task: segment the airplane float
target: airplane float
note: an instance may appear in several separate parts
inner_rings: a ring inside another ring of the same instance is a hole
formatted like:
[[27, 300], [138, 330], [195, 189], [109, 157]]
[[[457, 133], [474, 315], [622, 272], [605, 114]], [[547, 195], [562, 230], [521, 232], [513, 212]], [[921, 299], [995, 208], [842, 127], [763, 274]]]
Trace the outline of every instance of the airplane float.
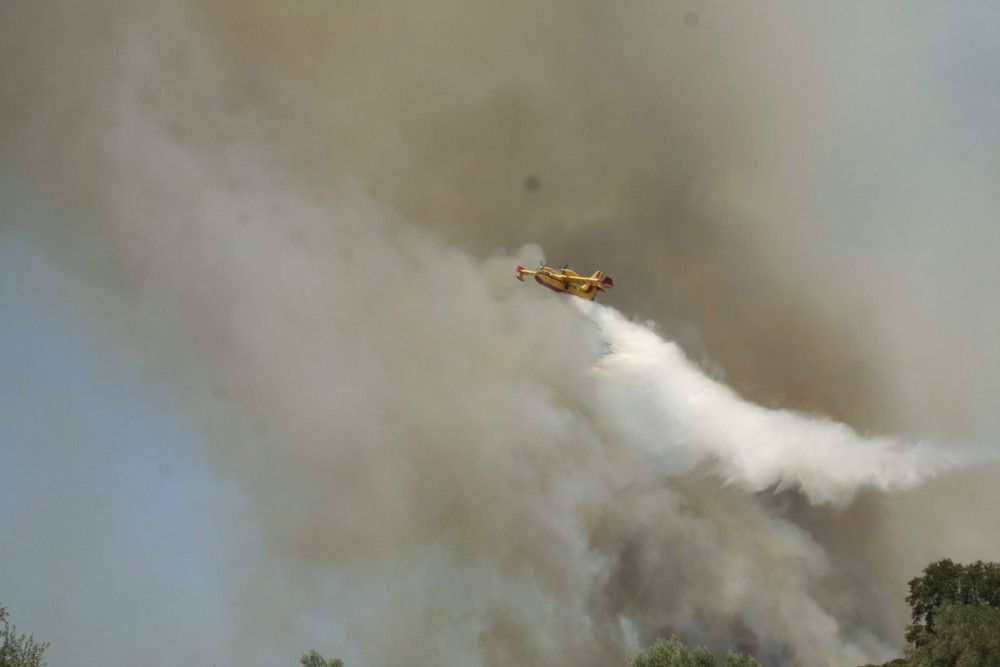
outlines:
[[516, 266], [516, 279], [523, 281], [525, 275], [534, 276], [536, 282], [554, 291], [569, 294], [593, 301], [599, 291], [605, 291], [613, 286], [612, 278], [606, 275], [600, 270], [595, 271], [591, 276], [581, 276], [565, 265], [558, 270], [543, 264], [536, 270], [529, 270], [520, 265]]

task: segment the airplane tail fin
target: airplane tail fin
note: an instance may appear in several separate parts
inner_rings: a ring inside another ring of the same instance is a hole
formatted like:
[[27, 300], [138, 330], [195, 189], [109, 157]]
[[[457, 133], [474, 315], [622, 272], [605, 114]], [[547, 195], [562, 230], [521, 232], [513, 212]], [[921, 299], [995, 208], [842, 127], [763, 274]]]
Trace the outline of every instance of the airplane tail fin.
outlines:
[[602, 270], [598, 270], [590, 277], [598, 281], [597, 286], [599, 289], [604, 290], [613, 286], [613, 281], [611, 277], [604, 274]]

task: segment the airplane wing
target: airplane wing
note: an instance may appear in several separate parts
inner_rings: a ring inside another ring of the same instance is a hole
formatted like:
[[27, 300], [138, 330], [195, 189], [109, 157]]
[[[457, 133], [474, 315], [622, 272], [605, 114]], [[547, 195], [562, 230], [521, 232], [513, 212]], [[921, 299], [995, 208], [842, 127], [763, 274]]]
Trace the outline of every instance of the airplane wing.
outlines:
[[563, 278], [568, 281], [579, 284], [587, 284], [607, 286], [612, 286], [613, 284], [610, 277], [605, 276], [601, 278], [578, 276], [564, 276]]

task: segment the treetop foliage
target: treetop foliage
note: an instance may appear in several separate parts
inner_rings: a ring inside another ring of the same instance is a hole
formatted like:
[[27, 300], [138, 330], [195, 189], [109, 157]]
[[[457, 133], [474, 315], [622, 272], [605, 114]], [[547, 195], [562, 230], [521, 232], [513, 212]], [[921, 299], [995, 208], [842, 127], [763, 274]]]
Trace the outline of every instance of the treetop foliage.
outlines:
[[[676, 636], [669, 639], [659, 639], [645, 651], [635, 656], [631, 663], [631, 667], [716, 667], [716, 662], [712, 653], [703, 647], [688, 648]], [[759, 663], [751, 657], [730, 651], [725, 660], [724, 667], [760, 667]]]
[[338, 658], [328, 660], [315, 650], [308, 650], [300, 656], [299, 661], [303, 667], [344, 667], [343, 661]]
[[14, 624], [10, 622], [8, 610], [0, 605], [0, 659], [0, 667], [45, 667], [44, 653], [49, 644], [36, 642], [32, 635], [18, 635]]
[[980, 561], [967, 565], [956, 564], [948, 558], [929, 564], [925, 569], [922, 576], [915, 578], [909, 582], [910, 593], [906, 599], [911, 608], [912, 621], [906, 632], [907, 641], [918, 648], [931, 639], [931, 635], [935, 632], [937, 615], [945, 604], [970, 605], [984, 605], [993, 609], [1000, 609], [1000, 563], [986, 563]]
[[761, 667], [759, 662], [755, 658], [739, 653], [731, 651], [727, 656], [723, 664], [723, 667]]
[[966, 604], [956, 604], [948, 602], [937, 610], [933, 633], [923, 636], [920, 644], [907, 651], [906, 667], [1000, 667], [1000, 609], [980, 603]]

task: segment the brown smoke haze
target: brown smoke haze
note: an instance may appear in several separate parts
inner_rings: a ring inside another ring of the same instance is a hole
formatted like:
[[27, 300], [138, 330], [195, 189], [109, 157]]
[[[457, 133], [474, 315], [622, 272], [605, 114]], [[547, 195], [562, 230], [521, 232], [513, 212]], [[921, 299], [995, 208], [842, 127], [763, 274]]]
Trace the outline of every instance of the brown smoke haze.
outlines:
[[[233, 2], [219, 0], [157, 8], [131, 3], [7, 3], [0, 10], [0, 195], [3, 231], [36, 247], [78, 280], [95, 352], [109, 374], [136, 371], [175, 394], [203, 432], [206, 465], [239, 495], [233, 550], [226, 557], [227, 617], [205, 632], [221, 635], [231, 662], [266, 665], [293, 658], [305, 636], [358, 665], [613, 665], [661, 635], [756, 653], [766, 665], [853, 665], [891, 658], [902, 645], [904, 583], [934, 557], [1000, 559], [998, 465], [955, 470], [969, 455], [996, 446], [1000, 392], [997, 146], [996, 12], [968, 15], [861, 3], [805, 8], [790, 3], [580, 2]], [[616, 279], [602, 306], [588, 308], [513, 280], [513, 266], [542, 260], [588, 272], [600, 267]], [[148, 663], [177, 664], [167, 643]]]

